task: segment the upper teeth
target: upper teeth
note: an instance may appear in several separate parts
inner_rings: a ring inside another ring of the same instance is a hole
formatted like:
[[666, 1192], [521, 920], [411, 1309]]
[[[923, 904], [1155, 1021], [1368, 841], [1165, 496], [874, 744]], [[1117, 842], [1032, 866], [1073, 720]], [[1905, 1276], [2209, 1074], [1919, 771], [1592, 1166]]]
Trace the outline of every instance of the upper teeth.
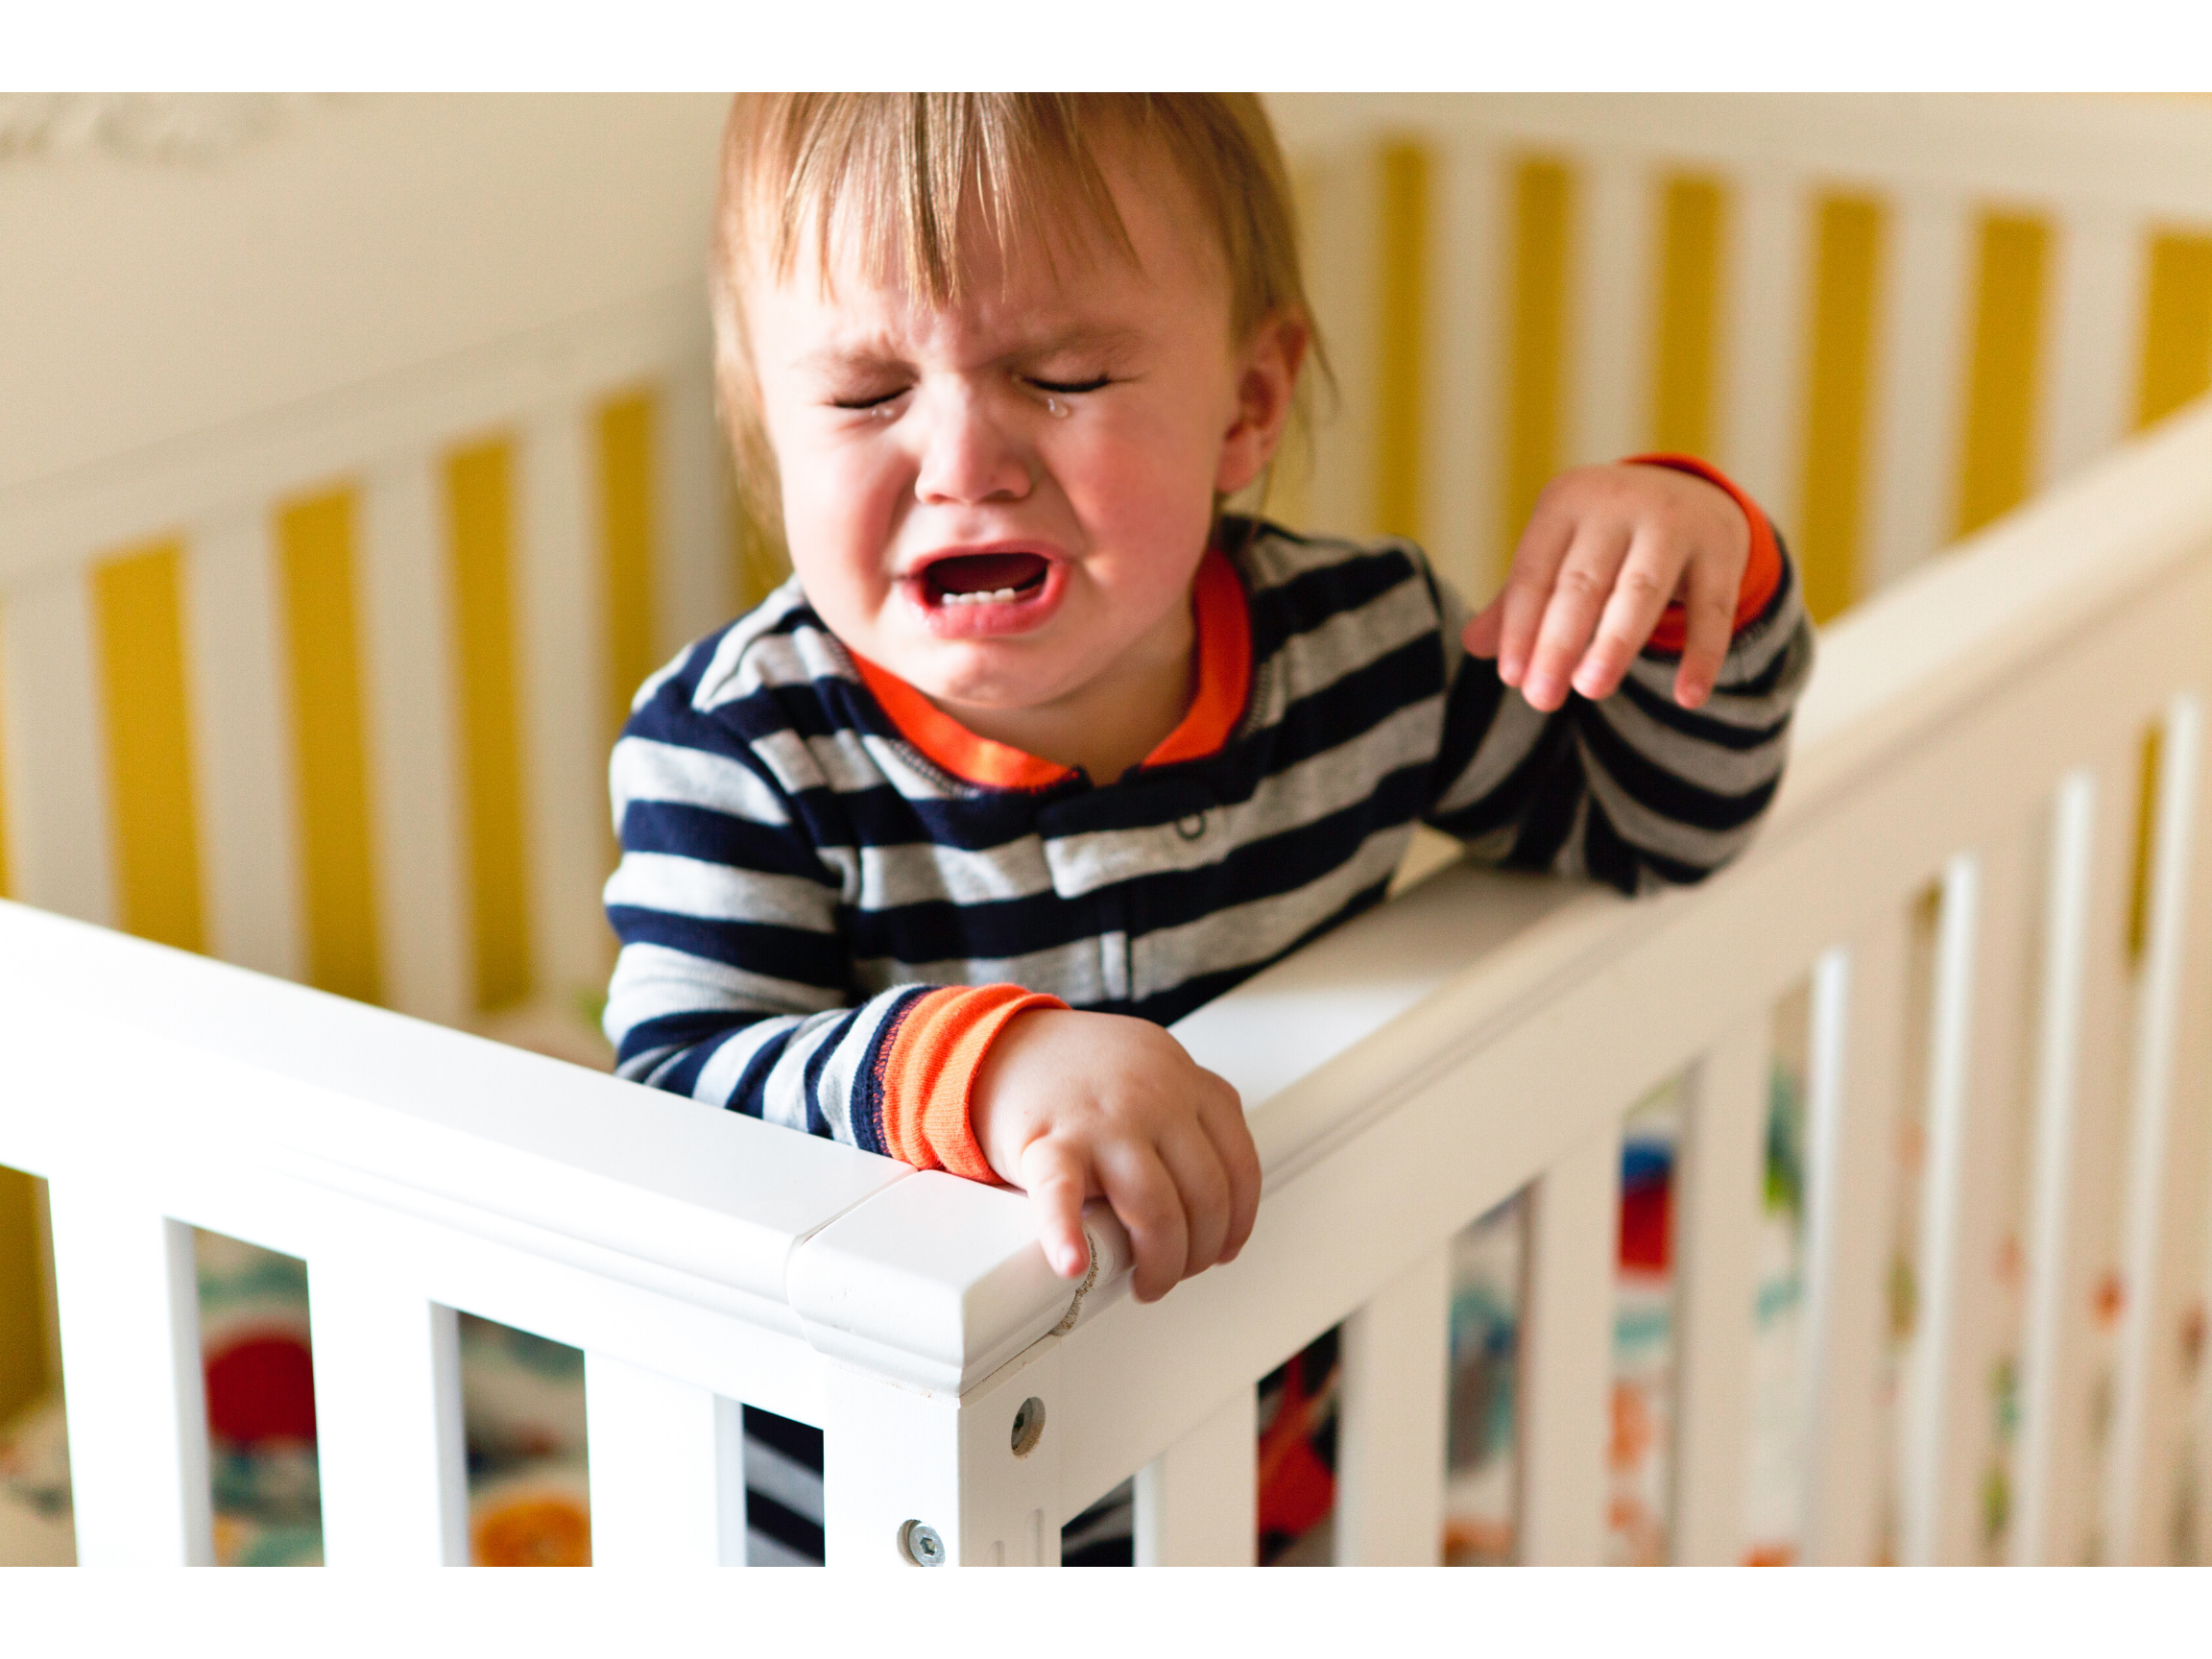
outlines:
[[1019, 589], [1010, 587], [998, 589], [964, 592], [948, 591], [943, 594], [941, 602], [950, 605], [968, 605], [994, 602], [1011, 602], [1019, 597]]

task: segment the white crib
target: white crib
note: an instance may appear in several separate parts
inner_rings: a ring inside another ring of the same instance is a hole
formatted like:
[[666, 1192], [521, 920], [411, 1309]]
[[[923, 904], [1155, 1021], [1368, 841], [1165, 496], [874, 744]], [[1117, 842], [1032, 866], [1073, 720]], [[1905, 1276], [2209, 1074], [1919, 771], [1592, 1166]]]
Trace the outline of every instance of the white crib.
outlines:
[[[1060, 1523], [1134, 1475], [1141, 1562], [1252, 1559], [1255, 1378], [1340, 1320], [1347, 1339], [1334, 1550], [1344, 1563], [1434, 1561], [1442, 1499], [1445, 1246], [1471, 1218], [1530, 1187], [1517, 1527], [1522, 1560], [1599, 1559], [1621, 1112], [1648, 1086], [1689, 1067], [1671, 1551], [1684, 1562], [1741, 1558], [1753, 1223], [1771, 1007], [1810, 975], [1814, 1000], [1805, 1558], [1971, 1559], [1976, 1455], [1967, 1405], [1998, 1334], [1971, 1278], [2015, 1211], [2027, 1240], [2015, 1559], [2166, 1560], [2175, 1480], [2207, 1441], [2177, 1333], [2204, 1290], [2212, 1157], [2202, 1009], [2212, 984], [2197, 781], [2212, 566], [2212, 414], [2185, 415], [1903, 580], [1960, 525], [2082, 464], [2212, 367], [2164, 367], [2194, 326], [2190, 228], [2212, 223], [2212, 172], [2163, 156], [2195, 114], [2125, 105], [1490, 99], [1281, 101], [1346, 409], [1285, 504], [1317, 525], [1419, 530], [1472, 585], [1494, 566], [1512, 493], [1539, 466], [1634, 449], [1694, 420], [1791, 532], [1807, 516], [1822, 592], [1889, 585], [1828, 632], [1788, 785], [1754, 852], [1705, 888], [1644, 903], [1454, 867], [1182, 1022], [1177, 1035], [1242, 1091], [1263, 1153], [1268, 1195], [1245, 1256], [1145, 1309], [1126, 1298], [1110, 1217], [1096, 1223], [1107, 1269], [1077, 1295], [1045, 1270], [1022, 1199], [762, 1127], [447, 1028], [560, 1008], [602, 978], [603, 750], [622, 681], [736, 605], [750, 583], [712, 446], [697, 283], [626, 268], [573, 311], [199, 431], [137, 429], [145, 447], [0, 483], [0, 777], [12, 906], [1, 918], [0, 1162], [48, 1178], [81, 1560], [207, 1560], [207, 1488], [188, 1227], [215, 1229], [308, 1262], [328, 1560], [464, 1560], [455, 1309], [586, 1351], [594, 1560], [733, 1562], [744, 1536], [737, 1402], [824, 1427], [830, 1562], [1056, 1562]], [[1914, 1230], [1922, 1303], [1894, 1426], [1882, 1422], [1883, 1278], [1898, 1204]], [[1721, 180], [1740, 233], [1652, 259], [1653, 213], [1680, 169]], [[2025, 266], [2007, 231], [1966, 281], [1988, 202], [2045, 228]], [[402, 135], [421, 113], [373, 100], [299, 117]], [[674, 103], [633, 128], [711, 146], [711, 110]], [[1931, 883], [1941, 890], [1932, 981], [1914, 976], [1911, 918]], [[1890, 1190], [1899, 1126], [1925, 1125], [1924, 1180]], [[1821, 204], [1835, 178], [1895, 203], [1867, 221]], [[2156, 729], [2154, 810], [2136, 850], [2141, 744]], [[605, 167], [575, 245], [637, 181]], [[266, 190], [283, 137], [228, 164]], [[1886, 1542], [1878, 1469], [1895, 1445], [1898, 1508]], [[2087, 1312], [2109, 1274], [2124, 1287], [2110, 1335]], [[1697, 301], [1698, 272], [1731, 271], [1732, 308]], [[1581, 298], [1545, 324], [1546, 272]], [[438, 142], [466, 156], [466, 121], [445, 108]], [[379, 996], [392, 1013], [265, 974]], [[2045, 343], [2030, 373], [2004, 369], [2022, 337]], [[236, 967], [84, 925], [123, 925]], [[1674, 325], [1704, 304], [1702, 359]]]

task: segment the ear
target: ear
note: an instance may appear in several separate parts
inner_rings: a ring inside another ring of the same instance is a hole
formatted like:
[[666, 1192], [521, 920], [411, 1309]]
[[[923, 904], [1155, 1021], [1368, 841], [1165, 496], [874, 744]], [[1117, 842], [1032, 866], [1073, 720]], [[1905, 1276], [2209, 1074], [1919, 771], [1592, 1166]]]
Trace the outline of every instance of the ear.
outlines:
[[1302, 314], [1281, 309], [1263, 318], [1238, 354], [1237, 368], [1237, 413], [1225, 433], [1214, 490], [1222, 496], [1232, 495], [1258, 478], [1272, 458], [1286, 429], [1298, 375], [1311, 334]]

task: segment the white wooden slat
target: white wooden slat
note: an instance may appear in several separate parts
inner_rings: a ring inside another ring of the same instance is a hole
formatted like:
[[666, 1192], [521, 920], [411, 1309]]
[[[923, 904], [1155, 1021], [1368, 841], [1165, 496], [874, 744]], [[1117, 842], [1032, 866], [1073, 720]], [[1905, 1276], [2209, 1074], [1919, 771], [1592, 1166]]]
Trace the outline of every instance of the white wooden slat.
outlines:
[[1567, 459], [1575, 465], [1610, 462], [1646, 447], [1650, 317], [1653, 198], [1650, 173], [1639, 155], [1599, 151], [1581, 169], [1573, 271], [1575, 288], [1569, 326], [1568, 371], [1572, 376]]
[[1802, 458], [1805, 299], [1810, 224], [1803, 185], [1789, 176], [1751, 164], [1729, 170], [1733, 188], [1726, 271], [1719, 419], [1720, 462], [1782, 526], [1796, 524]]
[[456, 1315], [409, 1287], [373, 1252], [354, 1256], [317, 1254], [309, 1262], [309, 1292], [325, 1562], [332, 1566], [390, 1568], [468, 1564], [469, 1556], [463, 1409]]
[[2168, 1242], [2174, 1206], [2188, 1199], [2174, 1178], [2189, 1163], [2172, 1158], [2180, 1139], [2173, 1130], [2177, 1039], [2203, 734], [2202, 702], [2190, 692], [2170, 703], [2162, 731], [2144, 961], [2134, 1034], [2123, 1226], [2122, 1282], [2125, 1286], [2104, 1507], [2107, 1560], [2123, 1565], [2164, 1562], [2164, 1539], [2157, 1536], [2164, 1504], [2163, 1479], [2177, 1447], [2152, 1424], [2153, 1412], [2164, 1419], [2166, 1401], [2153, 1399], [2159, 1334], [2175, 1309]]
[[746, 1526], [741, 1407], [736, 1401], [602, 1354], [586, 1353], [586, 1389], [593, 1564], [602, 1566], [701, 1567], [744, 1565]]
[[2097, 1202], [2107, 1176], [2115, 1177], [2125, 972], [2122, 925], [2130, 859], [2128, 768], [2110, 756], [2102, 766], [2078, 768], [2061, 782], [2055, 810], [2049, 923], [2035, 1083], [2035, 1141], [2030, 1190], [2025, 1326], [2022, 1344], [2018, 1478], [2010, 1541], [2013, 1561], [2024, 1565], [2080, 1561], [2091, 1546], [2097, 1494], [2092, 1468], [2092, 1394], [2099, 1344], [2090, 1324], [2093, 1288], [2113, 1254], [2110, 1204]]
[[524, 426], [520, 447], [520, 557], [515, 563], [526, 755], [533, 964], [539, 994], [565, 1007], [575, 993], [604, 986], [612, 945], [598, 898], [608, 866], [607, 723], [611, 701], [605, 679], [603, 579], [595, 554], [597, 516], [589, 410], [567, 402], [539, 410]]
[[[1067, 1436], [1058, 1340], [1047, 1336], [957, 1398], [897, 1385], [842, 1365], [830, 1366], [825, 1438], [824, 1497], [827, 1560], [830, 1567], [888, 1568], [939, 1564], [970, 1566], [1055, 1566], [1059, 1564], [1062, 1445]], [[931, 1529], [940, 1548], [902, 1550], [909, 1522]], [[1043, 1428], [1031, 1440], [1016, 1435], [1017, 1420], [1033, 1401]]]
[[1916, 1284], [1919, 1288], [1910, 1373], [1904, 1382], [1900, 1557], [1910, 1565], [1962, 1564], [1974, 1561], [1986, 1438], [1982, 1402], [1993, 1348], [1985, 1278], [1996, 1258], [2003, 1200], [1997, 1184], [2012, 1164], [2002, 1144], [2024, 1085], [2033, 886], [2025, 832], [2016, 832], [1953, 860], [1945, 872], [1938, 942]]
[[655, 589], [657, 661], [670, 659], [687, 643], [734, 617], [739, 609], [736, 562], [730, 519], [729, 460], [715, 408], [710, 353], [698, 353], [670, 368], [663, 382], [660, 481], [661, 506]]
[[191, 730], [198, 767], [201, 846], [210, 951], [226, 961], [289, 978], [300, 978], [304, 969], [296, 781], [291, 742], [291, 693], [276, 589], [276, 557], [268, 505], [258, 502], [193, 524], [184, 560], [185, 663], [190, 680]]
[[2053, 269], [2047, 279], [2045, 355], [2036, 414], [2037, 487], [2049, 487], [2122, 440], [2129, 427], [2142, 303], [2144, 239], [2141, 228], [2124, 212], [2098, 202], [2070, 203], [2055, 223], [2052, 243]]
[[10, 589], [0, 599], [0, 669], [7, 677], [0, 713], [5, 719], [6, 804], [12, 895], [24, 902], [89, 922], [112, 926], [116, 912], [106, 732], [86, 585], [83, 572], [72, 568]]
[[1519, 1557], [1529, 1565], [1595, 1565], [1603, 1561], [1615, 1262], [1619, 1226], [1620, 1138], [1618, 1125], [1611, 1123], [1553, 1164], [1530, 1190], [1519, 1392]]
[[371, 473], [363, 493], [364, 552], [358, 572], [363, 597], [368, 741], [373, 843], [376, 849], [377, 913], [388, 1003], [403, 1013], [457, 1024], [469, 1012], [469, 950], [465, 914], [454, 637], [444, 520], [432, 457], [415, 452]]
[[1136, 1475], [1134, 1496], [1135, 1557], [1138, 1566], [1251, 1566], [1257, 1555], [1257, 1391], [1250, 1386], [1240, 1389]]
[[150, 1567], [213, 1563], [205, 1414], [191, 1228], [162, 1216], [143, 1196], [109, 1177], [75, 1172], [54, 1178], [49, 1189], [78, 1560], [82, 1566]]
[[1500, 156], [1491, 145], [1458, 138], [1436, 146], [1438, 172], [1431, 223], [1432, 252], [1429, 276], [1431, 353], [1426, 381], [1427, 416], [1423, 430], [1423, 517], [1432, 562], [1472, 606], [1485, 603], [1502, 577], [1504, 553], [1499, 546], [1497, 492], [1503, 385], [1498, 320], [1505, 292], [1504, 245], [1496, 228], [1502, 222]]
[[1966, 203], [1951, 196], [1911, 191], [1897, 196], [1891, 216], [1890, 244], [1881, 267], [1874, 369], [1875, 392], [1868, 538], [1859, 584], [1862, 594], [1884, 587], [1953, 540], [1957, 511], [1956, 480], [1969, 347], [1975, 226]]
[[1752, 1416], [1752, 1354], [1758, 1231], [1763, 1205], [1765, 1139], [1773, 1046], [1770, 1020], [1759, 1017], [1725, 1034], [1698, 1064], [1678, 1172], [1676, 1302], [1680, 1319], [1676, 1361], [1671, 1556], [1678, 1564], [1738, 1565], [1747, 1545], [1745, 1505]]
[[1885, 1296], [1898, 1107], [1903, 1083], [1908, 926], [1902, 905], [1879, 914], [1851, 944], [1823, 953], [1814, 974], [1808, 1107], [1804, 1340], [1806, 1506], [1803, 1559], [1811, 1564], [1862, 1565], [1874, 1561], [1880, 1519], [1879, 1460], [1872, 1455], [1887, 1310]]
[[1434, 1250], [1386, 1285], [1343, 1325], [1336, 1461], [1335, 1560], [1341, 1566], [1437, 1566], [1442, 1545], [1450, 1355], [1450, 1260], [1448, 1250]]
[[1335, 397], [1316, 388], [1311, 476], [1306, 493], [1306, 526], [1332, 534], [1364, 534], [1373, 527], [1375, 493], [1371, 442], [1378, 388], [1379, 152], [1373, 143], [1358, 143], [1313, 158], [1302, 248], [1307, 289], [1334, 371]]

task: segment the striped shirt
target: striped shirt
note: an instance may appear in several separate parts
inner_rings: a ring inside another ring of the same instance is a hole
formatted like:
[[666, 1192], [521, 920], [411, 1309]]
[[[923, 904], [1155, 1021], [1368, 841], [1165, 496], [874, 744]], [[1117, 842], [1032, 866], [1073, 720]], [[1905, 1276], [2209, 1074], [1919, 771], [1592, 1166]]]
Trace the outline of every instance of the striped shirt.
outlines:
[[1751, 584], [1714, 695], [1695, 712], [1672, 702], [1675, 653], [1647, 646], [1614, 695], [1539, 713], [1459, 643], [1467, 609], [1410, 542], [1311, 540], [1262, 522], [1227, 518], [1194, 586], [1199, 686], [1189, 717], [1146, 761], [1108, 784], [967, 733], [900, 681], [851, 653], [815, 614], [794, 579], [748, 615], [690, 647], [642, 687], [612, 758], [612, 792], [623, 856], [604, 894], [621, 946], [605, 1017], [621, 1075], [917, 1164], [988, 1176], [965, 1126], [966, 1086], [1003, 1021], [1039, 1001], [1171, 1022], [1381, 900], [1419, 821], [1459, 837], [1479, 859], [1605, 881], [1627, 893], [1699, 879], [1743, 848], [1780, 781], [1791, 708], [1810, 672], [1813, 640], [1787, 555], [1754, 510], [1754, 566], [1765, 556], [1764, 592]]

